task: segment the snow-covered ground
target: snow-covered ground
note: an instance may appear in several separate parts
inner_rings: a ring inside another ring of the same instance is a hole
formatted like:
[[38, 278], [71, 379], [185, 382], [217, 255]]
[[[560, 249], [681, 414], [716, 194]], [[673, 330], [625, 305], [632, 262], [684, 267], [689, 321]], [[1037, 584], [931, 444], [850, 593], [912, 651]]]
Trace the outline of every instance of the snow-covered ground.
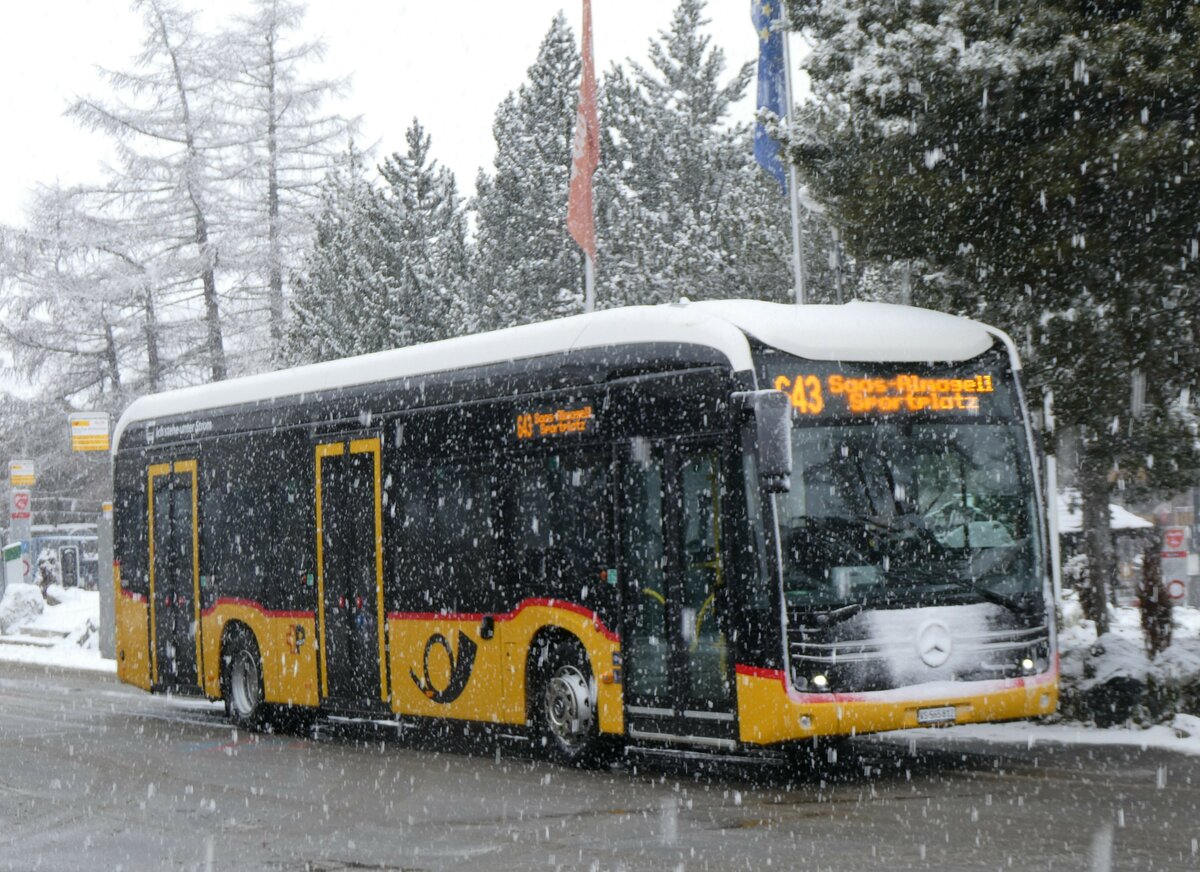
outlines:
[[[1111, 609], [1112, 627], [1098, 648], [1094, 625], [1083, 617], [1075, 597], [1069, 593], [1064, 604], [1059, 640], [1062, 657], [1064, 689], [1071, 685], [1087, 686], [1118, 675], [1181, 683], [1200, 683], [1200, 609], [1176, 608], [1174, 614], [1175, 630], [1171, 647], [1152, 662], [1144, 655], [1138, 611], [1128, 606]], [[35, 663], [59, 667], [115, 672], [115, 661], [101, 658], [98, 645], [99, 601], [98, 592], [51, 587], [50, 598], [61, 602], [49, 604], [34, 585], [11, 585], [0, 605], [0, 628], [8, 627], [0, 637], [0, 660]], [[1121, 745], [1161, 748], [1200, 756], [1200, 712], [1172, 714], [1164, 723], [1148, 726], [1125, 726], [1102, 729], [1076, 722], [1045, 723], [1031, 722], [961, 726], [938, 730], [938, 736], [943, 739], [1032, 745], [1053, 743]], [[29, 616], [37, 607], [37, 599], [43, 603], [40, 614]], [[912, 738], [907, 733], [899, 733], [898, 740]]]
[[[964, 742], [985, 742], [1032, 747], [1051, 744], [1082, 745], [1128, 746], [1142, 749], [1155, 748], [1200, 756], [1200, 717], [1176, 713], [1169, 723], [1144, 727], [1125, 726], [1121, 727], [1099, 728], [1078, 723], [1042, 723], [1025, 721], [993, 724], [964, 725], [939, 730], [939, 737]], [[899, 740], [919, 738], [925, 730], [909, 730], [892, 734]]]
[[[45, 598], [36, 585], [11, 584], [0, 602], [0, 629], [6, 630], [0, 637], [0, 660], [34, 663], [60, 667], [115, 672], [115, 661], [100, 658], [98, 632], [100, 607], [98, 592], [52, 586]], [[40, 614], [35, 614], [39, 600], [41, 604]], [[58, 604], [50, 604], [49, 600], [56, 600]]]

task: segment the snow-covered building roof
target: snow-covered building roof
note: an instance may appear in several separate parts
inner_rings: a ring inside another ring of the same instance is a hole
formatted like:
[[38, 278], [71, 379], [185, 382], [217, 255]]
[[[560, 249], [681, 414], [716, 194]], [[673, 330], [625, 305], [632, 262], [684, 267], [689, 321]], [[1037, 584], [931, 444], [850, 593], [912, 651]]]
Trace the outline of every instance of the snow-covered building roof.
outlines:
[[788, 305], [758, 301], [732, 300], [619, 308], [485, 333], [170, 391], [140, 398], [130, 405], [114, 429], [113, 452], [118, 449], [122, 433], [130, 423], [217, 408], [560, 353], [642, 343], [671, 343], [705, 345], [723, 354], [734, 371], [750, 370], [752, 363], [749, 337], [798, 356], [819, 360], [890, 361], [956, 361], [969, 359], [991, 348], [997, 339], [1011, 346], [1011, 340], [999, 331], [971, 320], [919, 308], [856, 301], [842, 305]]
[[[1076, 534], [1082, 532], [1082, 497], [1077, 489], [1066, 489], [1058, 493], [1058, 524], [1060, 534]], [[1110, 530], [1130, 530], [1151, 528], [1155, 524], [1115, 504], [1109, 504]]]

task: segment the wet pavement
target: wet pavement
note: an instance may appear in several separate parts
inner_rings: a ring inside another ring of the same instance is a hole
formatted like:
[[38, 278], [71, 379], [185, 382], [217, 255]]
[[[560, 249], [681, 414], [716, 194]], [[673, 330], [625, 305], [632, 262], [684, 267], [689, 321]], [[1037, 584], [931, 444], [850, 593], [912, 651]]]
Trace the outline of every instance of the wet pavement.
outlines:
[[604, 771], [576, 771], [538, 761], [519, 737], [476, 735], [458, 739], [453, 749], [430, 735], [400, 736], [388, 725], [325, 723], [310, 737], [248, 734], [231, 729], [216, 703], [151, 696], [104, 676], [0, 662], [0, 869], [515, 870], [538, 869], [623, 870], [1200, 869], [1200, 758], [1124, 747], [972, 743], [933, 730], [913, 740], [856, 739], [840, 750], [837, 762], [792, 767], [726, 762], [709, 766], [637, 756]]

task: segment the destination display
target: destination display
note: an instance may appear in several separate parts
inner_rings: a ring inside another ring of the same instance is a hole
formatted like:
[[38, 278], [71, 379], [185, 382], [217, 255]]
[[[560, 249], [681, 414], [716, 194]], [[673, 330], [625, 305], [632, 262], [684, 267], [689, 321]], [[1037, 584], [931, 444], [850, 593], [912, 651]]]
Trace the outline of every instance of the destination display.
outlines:
[[817, 419], [827, 417], [899, 417], [914, 415], [941, 417], [1007, 414], [1011, 408], [1011, 389], [1006, 375], [995, 366], [992, 355], [958, 366], [940, 366], [865, 364], [807, 361], [780, 354], [768, 357], [765, 375], [770, 386], [787, 394], [797, 416]]
[[516, 432], [518, 439], [529, 439], [561, 436], [574, 433], [584, 433], [590, 430], [595, 418], [592, 406], [588, 405], [582, 407], [557, 409], [552, 411], [524, 413], [517, 416], [516, 425]]

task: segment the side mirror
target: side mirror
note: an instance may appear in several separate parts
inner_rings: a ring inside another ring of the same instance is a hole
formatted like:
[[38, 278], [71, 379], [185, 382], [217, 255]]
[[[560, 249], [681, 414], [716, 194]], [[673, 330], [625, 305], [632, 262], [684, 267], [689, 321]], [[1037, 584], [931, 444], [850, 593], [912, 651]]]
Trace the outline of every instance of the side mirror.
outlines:
[[787, 393], [776, 390], [751, 391], [734, 393], [734, 400], [753, 416], [755, 421], [755, 437], [754, 446], [760, 483], [763, 490], [769, 493], [789, 492], [792, 467], [792, 405]]

